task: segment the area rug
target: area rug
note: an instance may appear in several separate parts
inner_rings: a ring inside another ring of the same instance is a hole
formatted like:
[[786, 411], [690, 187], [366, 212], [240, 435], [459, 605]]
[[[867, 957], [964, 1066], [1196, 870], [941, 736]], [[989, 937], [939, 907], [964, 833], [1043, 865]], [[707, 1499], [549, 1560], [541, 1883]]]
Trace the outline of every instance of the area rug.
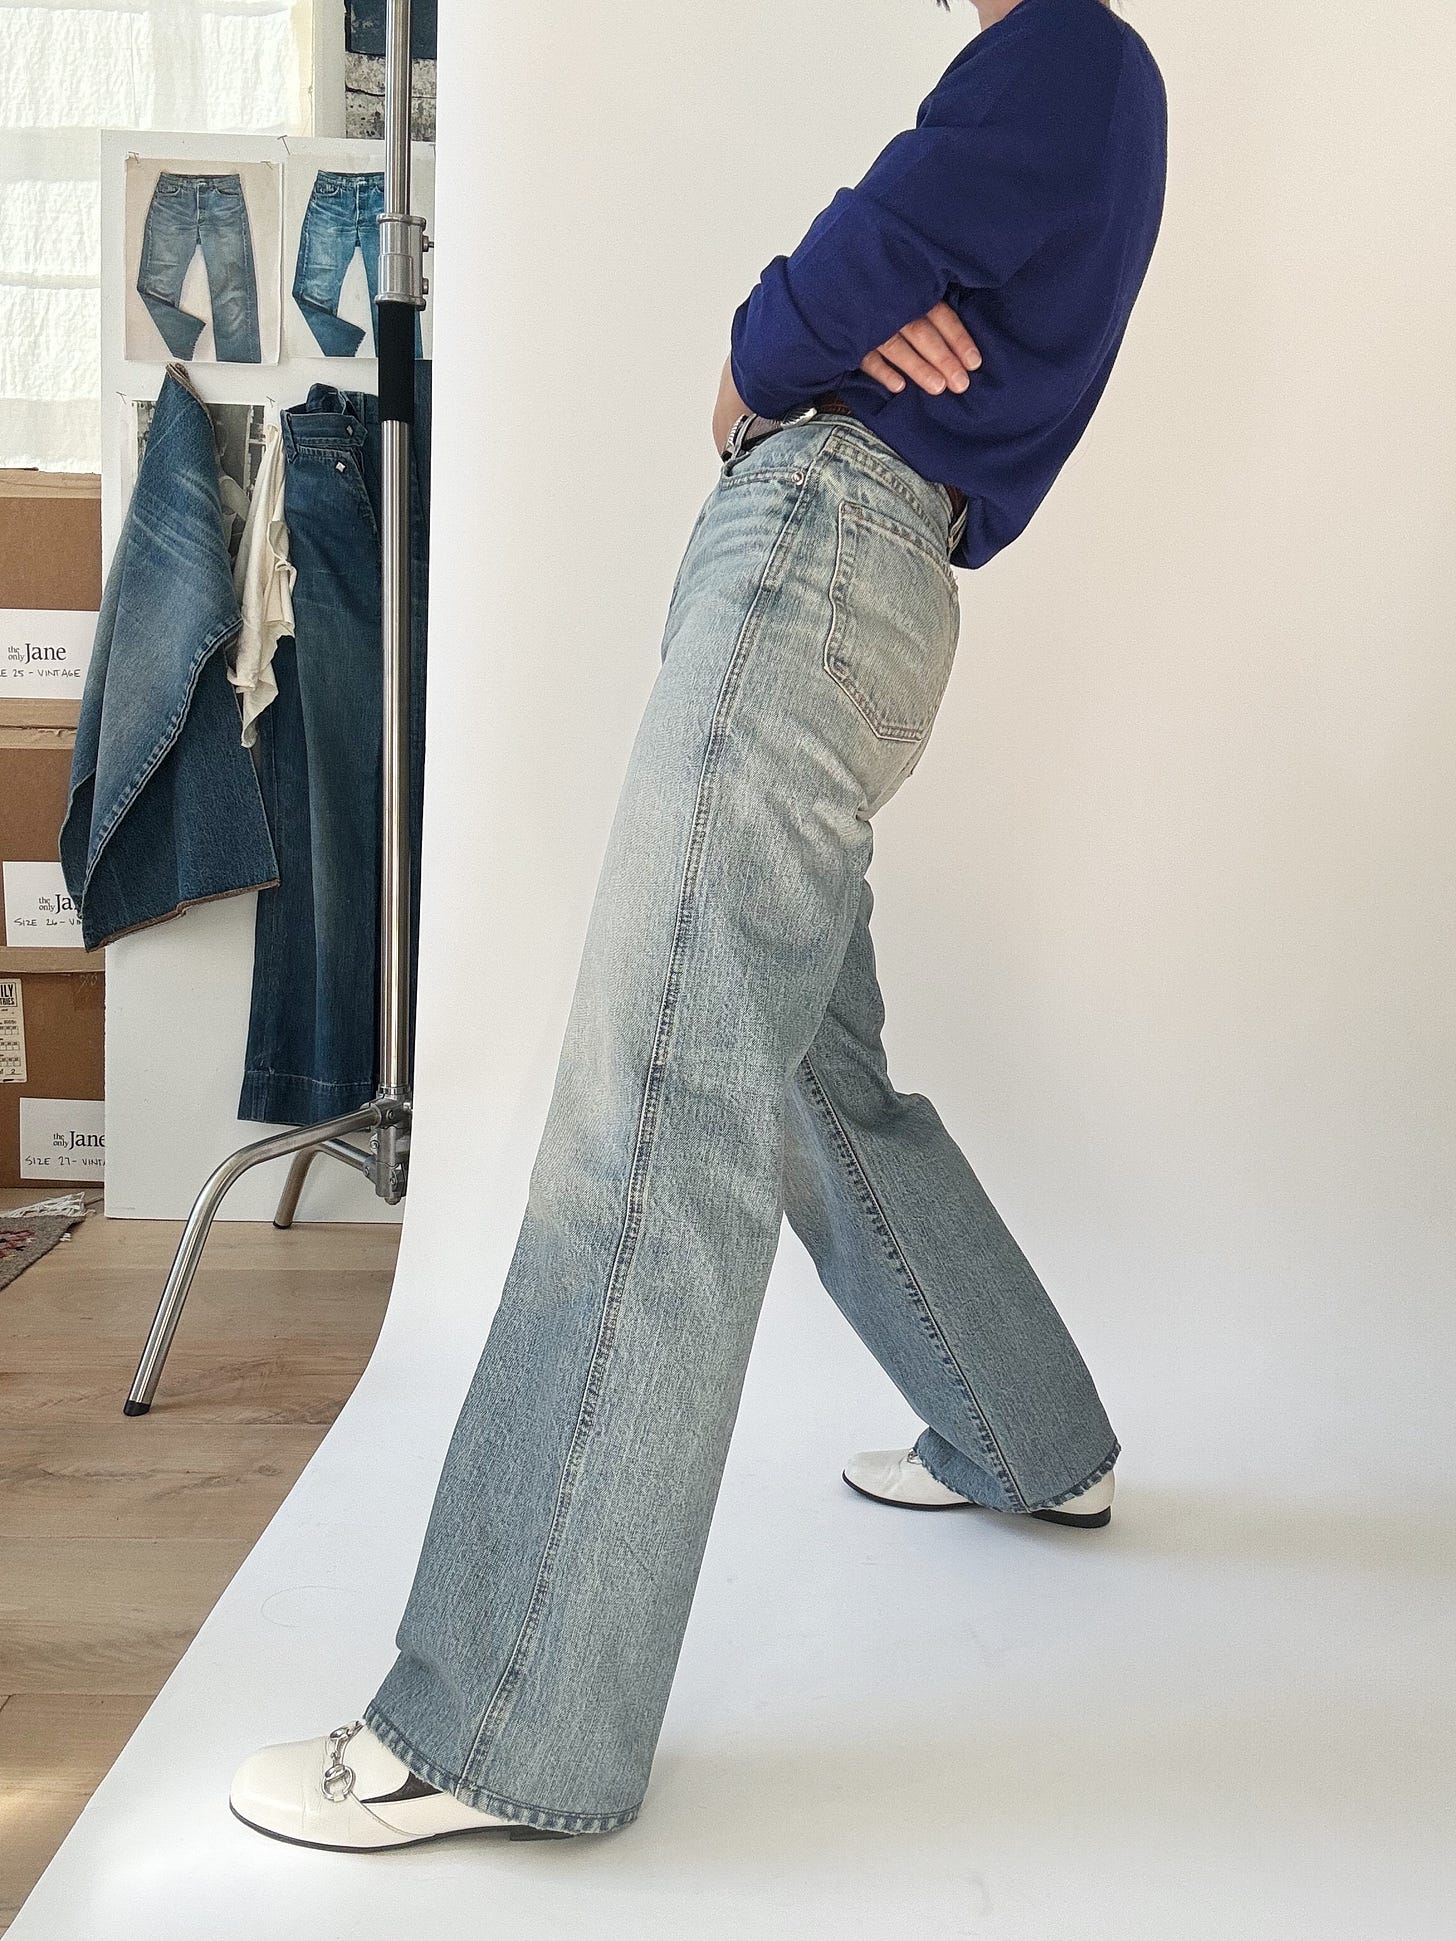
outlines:
[[89, 1204], [87, 1195], [75, 1193], [0, 1211], [0, 1290], [9, 1285], [27, 1268], [57, 1245], [75, 1224], [85, 1218]]

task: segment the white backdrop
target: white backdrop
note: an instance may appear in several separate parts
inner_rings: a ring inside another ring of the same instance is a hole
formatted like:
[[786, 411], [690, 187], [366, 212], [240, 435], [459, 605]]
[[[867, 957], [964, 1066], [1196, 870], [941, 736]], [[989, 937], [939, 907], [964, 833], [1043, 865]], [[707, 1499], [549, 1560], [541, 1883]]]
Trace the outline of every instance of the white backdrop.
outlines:
[[837, 1461], [913, 1426], [784, 1242], [647, 1810], [625, 1834], [546, 1849], [450, 1845], [363, 1863], [290, 1852], [233, 1828], [219, 1805], [231, 1767], [252, 1745], [352, 1718], [384, 1669], [439, 1459], [513, 1244], [614, 795], [653, 674], [671, 573], [715, 466], [706, 427], [732, 309], [761, 267], [903, 122], [975, 22], [910, 0], [741, 0], [728, 12], [661, 0], [496, 0], [441, 9], [440, 86], [435, 542], [417, 1134], [397, 1288], [377, 1356], [355, 1397], [15, 1926], [22, 1941], [133, 1928], [159, 1937], [374, 1931], [359, 1922], [507, 1934], [1033, 1938], [1437, 1941], [1449, 1906], [1453, 1339], [1453, 664], [1456, 264], [1450, 251], [1456, 27], [1444, 0], [1329, 1], [1317, 11], [1124, 0], [1161, 60], [1171, 99], [1171, 178], [1161, 246], [1101, 412], [1028, 534], [963, 586], [962, 652], [928, 755], [880, 821], [872, 876], [893, 1073], [934, 1097], [1088, 1351], [1126, 1448], [1114, 1528], [1097, 1540], [986, 1519], [895, 1518], [842, 1490]]

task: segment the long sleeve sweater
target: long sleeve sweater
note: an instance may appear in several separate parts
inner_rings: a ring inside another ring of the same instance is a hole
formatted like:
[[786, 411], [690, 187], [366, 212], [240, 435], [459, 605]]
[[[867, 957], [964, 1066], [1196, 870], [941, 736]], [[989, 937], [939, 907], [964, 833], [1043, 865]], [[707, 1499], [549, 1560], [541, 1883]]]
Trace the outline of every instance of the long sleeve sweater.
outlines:
[[[855, 186], [840, 188], [791, 254], [775, 256], [732, 319], [730, 357], [735, 386], [748, 407], [769, 417], [785, 417], [827, 391], [837, 392], [861, 420], [925, 477], [962, 487], [970, 503], [955, 565], [978, 568], [1022, 532], [1084, 431], [1107, 382], [1152, 253], [1162, 215], [1166, 169], [1166, 96], [1154, 57], [1135, 29], [1096, 0], [1021, 0], [961, 50], [919, 108], [914, 127], [894, 137]], [[943, 298], [959, 314], [983, 355], [966, 391], [927, 394], [912, 382], [896, 394], [857, 368], [864, 356]]]

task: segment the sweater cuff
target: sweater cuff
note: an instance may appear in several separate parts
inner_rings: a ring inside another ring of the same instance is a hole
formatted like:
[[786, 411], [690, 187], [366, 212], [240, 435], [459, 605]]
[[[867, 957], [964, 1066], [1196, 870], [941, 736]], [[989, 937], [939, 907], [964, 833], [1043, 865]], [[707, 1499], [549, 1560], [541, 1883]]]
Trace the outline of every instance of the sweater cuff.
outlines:
[[729, 358], [731, 375], [738, 394], [752, 411], [769, 418], [784, 417], [811, 401], [808, 396], [776, 387], [752, 366], [747, 356], [747, 314], [751, 298], [746, 298], [735, 311], [731, 325]]

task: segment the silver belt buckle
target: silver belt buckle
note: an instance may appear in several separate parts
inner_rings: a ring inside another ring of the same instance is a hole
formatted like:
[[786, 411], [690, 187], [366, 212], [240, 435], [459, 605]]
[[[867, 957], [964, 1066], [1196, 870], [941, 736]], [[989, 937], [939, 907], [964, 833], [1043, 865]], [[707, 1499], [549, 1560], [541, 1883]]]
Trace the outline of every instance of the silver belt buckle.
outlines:
[[948, 537], [948, 555], [953, 555], [957, 549], [964, 534], [968, 518], [969, 506], [969, 495], [953, 519]]
[[756, 414], [751, 411], [745, 411], [735, 420], [730, 430], [727, 441], [720, 454], [722, 461], [726, 464], [737, 458], [741, 453], [746, 433]]
[[[720, 455], [725, 464], [730, 463], [739, 456], [749, 443], [756, 444], [760, 438], [781, 428], [809, 421], [819, 415], [818, 406], [812, 404], [786, 418], [765, 417], [750, 410], [740, 415], [731, 427], [727, 443]], [[763, 428], [749, 441], [748, 436], [749, 428], [756, 423]]]

